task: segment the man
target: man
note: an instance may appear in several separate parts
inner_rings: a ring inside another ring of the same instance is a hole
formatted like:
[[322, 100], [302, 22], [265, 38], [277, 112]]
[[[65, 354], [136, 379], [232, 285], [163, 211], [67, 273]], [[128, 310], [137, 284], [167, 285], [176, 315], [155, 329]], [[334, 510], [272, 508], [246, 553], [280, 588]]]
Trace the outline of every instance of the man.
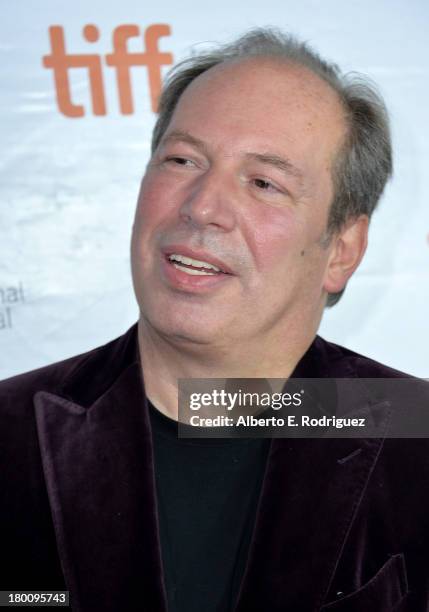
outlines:
[[177, 439], [177, 382], [179, 378], [400, 377], [399, 373], [315, 336], [325, 307], [336, 302], [365, 253], [369, 220], [392, 169], [387, 115], [382, 102], [366, 83], [349, 81], [305, 45], [275, 31], [256, 30], [231, 44], [189, 59], [172, 72], [161, 97], [159, 118], [154, 130], [153, 153], [141, 185], [132, 237], [132, 272], [140, 313], [139, 324], [116, 341], [86, 354], [3, 382], [0, 387], [5, 451], [2, 517], [4, 561], [1, 589], [69, 589], [73, 611], [175, 610], [302, 611], [326, 610], [370, 612], [429, 609], [429, 578], [426, 488], [429, 483], [428, 447], [425, 440], [352, 439], [318, 440], [313, 439], [192, 441]]

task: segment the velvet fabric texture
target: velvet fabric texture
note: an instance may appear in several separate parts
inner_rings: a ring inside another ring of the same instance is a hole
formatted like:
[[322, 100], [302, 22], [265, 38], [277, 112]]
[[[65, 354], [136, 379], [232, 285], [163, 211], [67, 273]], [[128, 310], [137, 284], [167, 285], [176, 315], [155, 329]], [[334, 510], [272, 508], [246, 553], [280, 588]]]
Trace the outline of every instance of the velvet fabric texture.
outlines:
[[[135, 324], [124, 336], [86, 354], [0, 382], [0, 486], [1, 590], [69, 590], [73, 612], [167, 612], [158, 529], [151, 431], [141, 371]], [[429, 442], [424, 439], [372, 439], [272, 439], [246, 568], [235, 612], [391, 612], [421, 612], [429, 610]], [[398, 372], [317, 337], [293, 373], [297, 377], [400, 377]]]

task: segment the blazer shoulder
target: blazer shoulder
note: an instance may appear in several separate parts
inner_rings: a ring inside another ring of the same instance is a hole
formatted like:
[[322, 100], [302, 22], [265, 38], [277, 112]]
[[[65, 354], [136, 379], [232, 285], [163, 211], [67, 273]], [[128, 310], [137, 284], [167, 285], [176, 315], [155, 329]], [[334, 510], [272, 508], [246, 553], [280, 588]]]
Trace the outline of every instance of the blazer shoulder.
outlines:
[[126, 365], [138, 359], [137, 330], [137, 324], [134, 324], [127, 332], [115, 339], [105, 344], [83, 353], [38, 369], [9, 378], [0, 382], [0, 414], [4, 417], [7, 413], [16, 416], [30, 410], [33, 414], [33, 399], [35, 394], [40, 391], [56, 394], [83, 405], [90, 405], [112, 382]]
[[99, 363], [111, 351], [118, 340], [114, 340], [106, 344], [63, 360], [0, 381], [0, 410], [4, 416], [11, 411], [16, 415], [19, 410], [33, 409], [33, 396], [39, 391], [61, 394], [67, 382], [86, 369], [86, 365], [95, 361]]
[[318, 345], [325, 356], [329, 360], [336, 363], [341, 362], [346, 362], [355, 376], [361, 378], [416, 378], [410, 374], [403, 372], [373, 359], [363, 355], [343, 346], [328, 341], [318, 336], [317, 339]]
[[89, 356], [97, 349], [93, 350], [37, 369], [8, 378], [0, 382], [0, 409], [3, 415], [12, 411], [16, 416], [17, 411], [28, 408], [32, 409], [33, 396], [38, 391], [45, 391], [56, 393], [60, 391], [65, 380], [84, 363]]

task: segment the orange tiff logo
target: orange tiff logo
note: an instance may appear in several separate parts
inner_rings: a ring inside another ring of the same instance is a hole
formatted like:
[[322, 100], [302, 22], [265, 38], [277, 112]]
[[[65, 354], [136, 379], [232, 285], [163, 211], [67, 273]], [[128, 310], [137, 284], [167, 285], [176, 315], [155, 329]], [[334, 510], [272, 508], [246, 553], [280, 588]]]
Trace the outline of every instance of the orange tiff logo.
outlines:
[[[165, 24], [153, 24], [146, 28], [144, 34], [144, 52], [130, 53], [127, 48], [127, 40], [141, 35], [138, 25], [120, 25], [113, 30], [113, 51], [105, 56], [106, 65], [116, 70], [116, 77], [121, 114], [132, 114], [134, 110], [130, 71], [130, 66], [146, 66], [147, 70], [152, 112], [157, 112], [158, 99], [161, 88], [161, 66], [174, 63], [172, 53], [161, 52], [158, 48], [158, 42], [161, 37], [170, 35], [170, 27]], [[43, 66], [53, 70], [58, 107], [61, 112], [68, 117], [82, 117], [85, 113], [84, 106], [73, 103], [70, 90], [69, 73], [69, 68], [88, 68], [92, 107], [94, 115], [106, 115], [106, 105], [102, 69], [101, 56], [97, 54], [70, 54], [66, 52], [64, 33], [63, 27], [58, 25], [49, 27], [51, 54], [43, 56]], [[100, 33], [98, 27], [89, 23], [83, 29], [83, 36], [90, 44], [99, 41]]]

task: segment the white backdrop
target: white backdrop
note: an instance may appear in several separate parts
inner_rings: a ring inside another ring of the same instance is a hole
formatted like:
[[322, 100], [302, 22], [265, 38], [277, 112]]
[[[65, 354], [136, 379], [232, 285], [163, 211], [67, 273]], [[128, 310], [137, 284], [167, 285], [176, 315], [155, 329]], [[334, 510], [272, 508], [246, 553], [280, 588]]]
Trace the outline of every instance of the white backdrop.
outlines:
[[[123, 332], [138, 317], [129, 272], [129, 236], [139, 182], [148, 158], [150, 135], [155, 117], [151, 110], [146, 66], [131, 68], [134, 114], [120, 114], [114, 67], [107, 66], [105, 56], [112, 52], [112, 33], [120, 24], [136, 25], [142, 35], [129, 40], [130, 52], [144, 52], [143, 33], [153, 24], [167, 24], [172, 32], [159, 40], [159, 48], [179, 60], [198, 42], [224, 41], [256, 25], [275, 25], [299, 35], [346, 70], [356, 70], [370, 75], [379, 85], [391, 112], [395, 153], [395, 175], [372, 222], [369, 252], [339, 304], [326, 314], [320, 333], [327, 338], [413, 374], [429, 377], [428, 353], [429, 251], [429, 212], [426, 183], [429, 158], [429, 123], [427, 116], [429, 89], [428, 50], [429, 4], [424, 0], [326, 0], [274, 1], [233, 3], [219, 0], [215, 3], [163, 0], [153, 3], [124, 0], [110, 4], [100, 0], [76, 0], [72, 3], [44, 0], [32, 4], [2, 0], [0, 51], [1, 101], [0, 190], [0, 379], [76, 354], [107, 341]], [[50, 53], [49, 26], [62, 26], [68, 54], [97, 54], [102, 68], [107, 114], [93, 116], [87, 68], [69, 69], [72, 103], [84, 106], [84, 117], [70, 118], [59, 112], [52, 70], [42, 65], [42, 57]], [[87, 42], [81, 31], [89, 23], [98, 26], [99, 41]]]

